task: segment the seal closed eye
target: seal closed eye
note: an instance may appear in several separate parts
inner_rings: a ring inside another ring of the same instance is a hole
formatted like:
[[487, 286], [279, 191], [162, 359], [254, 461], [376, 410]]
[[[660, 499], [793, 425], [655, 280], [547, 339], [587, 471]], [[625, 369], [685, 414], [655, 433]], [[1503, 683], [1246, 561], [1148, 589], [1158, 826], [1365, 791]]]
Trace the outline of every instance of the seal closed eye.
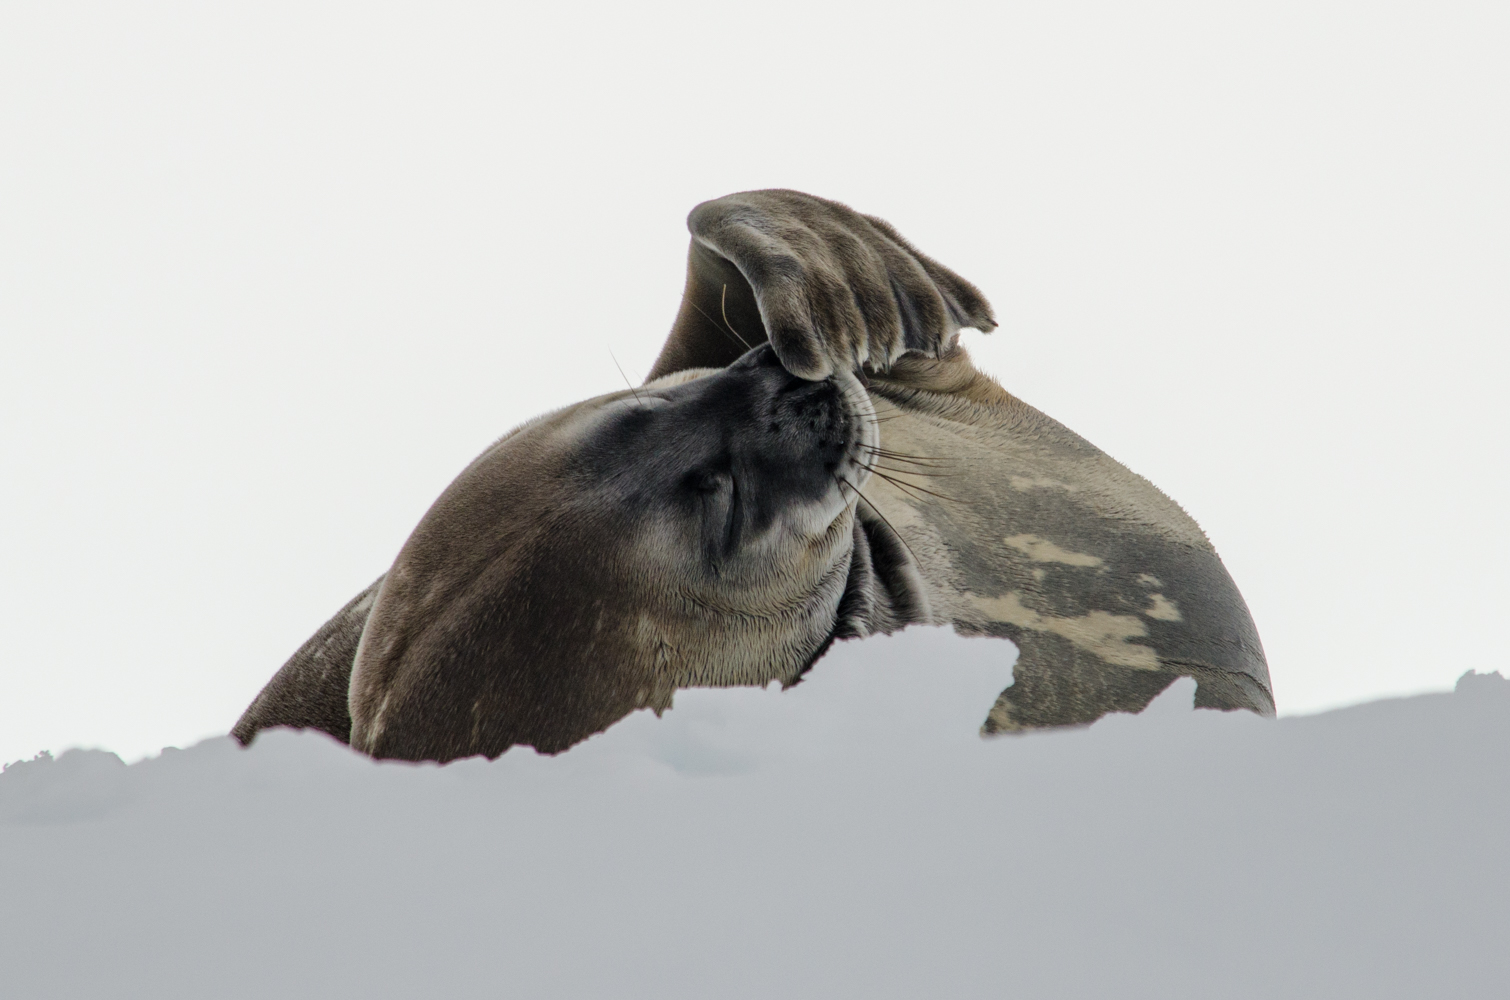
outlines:
[[1180, 674], [1196, 677], [1198, 705], [1273, 713], [1267, 666], [1245, 604], [1198, 525], [1157, 489], [975, 369], [955, 337], [960, 327], [994, 328], [988, 304], [973, 286], [914, 249], [887, 223], [794, 191], [732, 195], [694, 209], [684, 305], [646, 387], [582, 402], [524, 425], [474, 461], [426, 514], [388, 574], [347, 606], [282, 668], [232, 730], [243, 742], [272, 724], [318, 727], [375, 756], [443, 760], [474, 754], [495, 756], [517, 742], [555, 753], [640, 707], [665, 708], [678, 686], [792, 683], [832, 641], [926, 623], [1012, 639], [1021, 650], [1012, 685], [988, 712], [988, 731], [1085, 723], [1110, 710], [1138, 710]]

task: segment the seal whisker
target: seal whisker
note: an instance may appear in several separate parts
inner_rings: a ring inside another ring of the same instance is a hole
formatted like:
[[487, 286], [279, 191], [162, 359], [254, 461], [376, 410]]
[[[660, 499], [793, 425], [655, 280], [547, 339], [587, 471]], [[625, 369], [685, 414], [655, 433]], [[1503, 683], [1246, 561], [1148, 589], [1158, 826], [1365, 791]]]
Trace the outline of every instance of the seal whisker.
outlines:
[[643, 400], [639, 397], [636, 389], [627, 377], [627, 376], [610, 347], [609, 351], [610, 355], [621, 375], [634, 397], [638, 405], [643, 406]]
[[914, 476], [932, 479], [943, 478], [956, 478], [959, 474], [892, 464], [888, 464], [882, 460], [871, 459], [867, 463], [873, 468], [887, 471], [893, 474]]
[[900, 452], [878, 446], [864, 445], [868, 450], [887, 457], [912, 459], [913, 460], [934, 462], [947, 460], [940, 456], [923, 456]]
[[910, 499], [923, 503], [928, 502], [918, 493], [927, 492], [908, 484], [903, 483], [877, 472], [872, 472], [873, 475], [882, 480], [887, 482]]
[[878, 460], [872, 460], [867, 463], [873, 468], [885, 471], [895, 475], [913, 476], [931, 479], [946, 478], [957, 478], [959, 474], [887, 464]]
[[941, 464], [947, 460], [942, 458], [927, 456], [919, 456], [885, 450], [877, 448], [867, 448], [871, 453], [880, 457], [922, 464]]
[[915, 493], [926, 494], [950, 503], [960, 503], [960, 500], [915, 484], [905, 482], [883, 472], [876, 467], [871, 465], [863, 466], [872, 474], [890, 483], [914, 499], [921, 500]]
[[712, 325], [714, 329], [727, 338], [733, 333], [733, 341], [748, 350], [750, 346], [735, 331], [727, 330], [720, 326], [718, 322], [704, 310], [693, 301], [688, 303]]
[[958, 474], [943, 473], [924, 471], [881, 464], [880, 462], [871, 462], [870, 467], [876, 470], [884, 470], [895, 475], [908, 475], [925, 477], [930, 479], [943, 478], [958, 478]]
[[745, 345], [748, 350], [753, 348], [738, 332], [732, 325], [728, 319], [726, 307], [727, 286], [726, 282], [722, 287], [720, 304], [721, 312], [725, 325], [728, 329], [739, 341]]
[[916, 475], [931, 476], [942, 474], [936, 471], [949, 467], [948, 463], [941, 461], [912, 459], [861, 446], [863, 452], [861, 457], [870, 464], [879, 466], [883, 463], [894, 463], [896, 467], [895, 471], [909, 472]]
[[921, 562], [904, 537], [891, 523], [874, 503], [869, 500], [854, 484], [848, 482], [840, 477], [835, 476], [835, 481], [842, 487], [846, 485], [855, 492], [856, 496], [865, 502], [867, 506], [888, 528], [907, 551], [915, 565], [921, 565]]
[[868, 454], [879, 459], [898, 462], [908, 465], [926, 468], [934, 468], [943, 467], [949, 464], [947, 460], [913, 457], [896, 453], [887, 452], [883, 450], [867, 448]]

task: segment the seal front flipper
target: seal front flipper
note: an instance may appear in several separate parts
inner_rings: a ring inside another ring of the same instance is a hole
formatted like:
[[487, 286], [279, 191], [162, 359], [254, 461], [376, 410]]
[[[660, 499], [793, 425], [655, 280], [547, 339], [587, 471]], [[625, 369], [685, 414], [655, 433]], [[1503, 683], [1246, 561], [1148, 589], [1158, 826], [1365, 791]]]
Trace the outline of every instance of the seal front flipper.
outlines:
[[255, 698], [229, 733], [243, 745], [249, 744], [260, 730], [281, 726], [318, 729], [346, 743], [350, 743], [349, 682], [356, 651], [384, 577], [380, 577], [349, 602], [296, 651]]
[[692, 238], [684, 298], [675, 324], [649, 380], [689, 368], [723, 367], [753, 347], [769, 340], [786, 370], [806, 379], [822, 379], [837, 370], [852, 370], [866, 365], [883, 370], [907, 351], [935, 357], [962, 326], [989, 331], [996, 325], [985, 297], [966, 280], [914, 249], [889, 223], [859, 213], [839, 203], [786, 189], [738, 193], [697, 205], [687, 219]]

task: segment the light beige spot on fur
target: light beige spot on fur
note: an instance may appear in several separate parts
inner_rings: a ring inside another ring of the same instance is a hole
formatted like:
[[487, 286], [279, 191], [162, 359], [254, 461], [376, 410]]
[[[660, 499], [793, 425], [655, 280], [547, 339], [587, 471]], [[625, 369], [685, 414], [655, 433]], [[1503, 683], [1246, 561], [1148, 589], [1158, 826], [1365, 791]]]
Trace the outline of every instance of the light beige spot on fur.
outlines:
[[1036, 476], [1031, 477], [1021, 476], [1009, 476], [1009, 483], [1012, 488], [1024, 491], [1038, 488], [1059, 489], [1068, 492], [1075, 492], [1078, 488], [1074, 485], [1046, 477]]
[[998, 597], [984, 597], [974, 594], [966, 595], [974, 606], [995, 621], [1061, 636], [1080, 648], [1092, 653], [1109, 663], [1139, 669], [1158, 669], [1160, 665], [1155, 651], [1148, 646], [1128, 642], [1132, 638], [1147, 636], [1147, 629], [1142, 621], [1133, 616], [1117, 615], [1102, 611], [1093, 611], [1083, 616], [1061, 617], [1041, 613], [1023, 606], [1018, 592], [1013, 591]]
[[723, 369], [702, 368], [684, 369], [643, 384], [642, 389], [653, 389], [668, 388], [684, 384], [717, 372]]
[[1032, 534], [1020, 534], [1002, 539], [1006, 545], [1027, 555], [1035, 562], [1051, 562], [1080, 567], [1094, 567], [1102, 565], [1103, 559], [1087, 554], [1072, 552], [1061, 548], [1052, 542]]
[[1137, 582], [1145, 586], [1154, 587], [1162, 587], [1162, 582], [1156, 577], [1151, 574], [1144, 573], [1137, 576]]
[[649, 614], [642, 611], [637, 617], [631, 634], [634, 644], [641, 648], [655, 648], [663, 642], [661, 629], [655, 619]]
[[1168, 599], [1161, 593], [1156, 593], [1151, 595], [1152, 606], [1143, 613], [1148, 617], [1159, 620], [1176, 622], [1184, 620], [1176, 604]]

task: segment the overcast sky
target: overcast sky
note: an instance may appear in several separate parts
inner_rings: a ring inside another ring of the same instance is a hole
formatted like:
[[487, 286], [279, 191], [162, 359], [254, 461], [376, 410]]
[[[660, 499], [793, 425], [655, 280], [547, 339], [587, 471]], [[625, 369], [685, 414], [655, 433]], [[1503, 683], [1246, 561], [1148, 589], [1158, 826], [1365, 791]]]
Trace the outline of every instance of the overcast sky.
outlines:
[[521, 419], [623, 385], [610, 350], [633, 378], [645, 374], [672, 320], [683, 280], [686, 211], [703, 199], [754, 187], [795, 186], [879, 215], [987, 292], [1002, 328], [966, 345], [1007, 386], [1170, 492], [1207, 530], [1248, 601], [1265, 644], [1282, 713], [1448, 686], [1464, 669], [1503, 669], [1510, 529], [1505, 526], [1510, 247], [1510, 16], [1502, 3], [1146, 3], [633, 5], [393, 4], [224, 0], [216, 4], [7, 2], [0, 15], [0, 760], [85, 744], [136, 756], [225, 730], [292, 649], [387, 566], [429, 503], [477, 451]]

